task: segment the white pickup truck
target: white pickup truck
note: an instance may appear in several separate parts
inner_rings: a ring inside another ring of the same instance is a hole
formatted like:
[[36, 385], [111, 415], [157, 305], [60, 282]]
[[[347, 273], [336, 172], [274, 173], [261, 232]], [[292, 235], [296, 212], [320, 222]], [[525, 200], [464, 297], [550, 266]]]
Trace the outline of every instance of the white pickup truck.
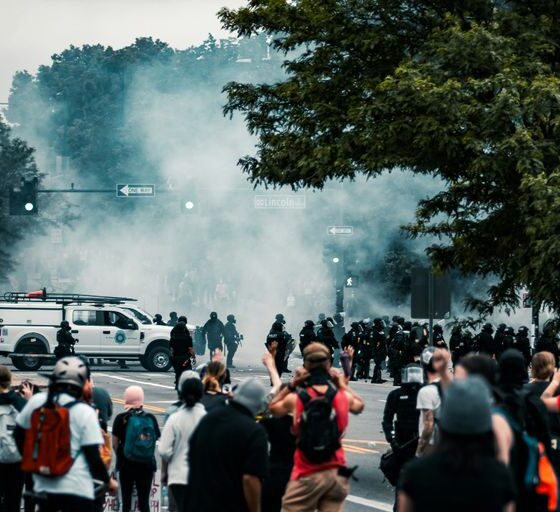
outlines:
[[48, 362], [57, 344], [56, 335], [63, 320], [69, 321], [72, 335], [76, 340], [75, 353], [94, 358], [129, 360], [139, 360], [148, 371], [166, 371], [171, 367], [169, 344], [171, 327], [154, 325], [148, 314], [129, 302], [133, 299], [111, 297], [70, 295], [54, 295], [49, 297], [45, 294], [39, 297], [19, 294], [5, 294], [5, 301], [0, 301], [0, 355], [11, 357], [14, 365], [20, 370], [35, 371]]

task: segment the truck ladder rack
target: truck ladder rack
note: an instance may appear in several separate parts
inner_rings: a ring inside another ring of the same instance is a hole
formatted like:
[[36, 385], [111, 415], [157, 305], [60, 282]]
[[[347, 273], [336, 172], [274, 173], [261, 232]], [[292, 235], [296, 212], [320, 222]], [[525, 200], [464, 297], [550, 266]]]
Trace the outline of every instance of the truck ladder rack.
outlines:
[[77, 294], [47, 293], [46, 289], [35, 292], [6, 292], [3, 296], [4, 301], [16, 303], [23, 302], [44, 302], [61, 304], [82, 303], [117, 304], [121, 304], [127, 302], [136, 302], [136, 299], [126, 297], [104, 296], [99, 295]]

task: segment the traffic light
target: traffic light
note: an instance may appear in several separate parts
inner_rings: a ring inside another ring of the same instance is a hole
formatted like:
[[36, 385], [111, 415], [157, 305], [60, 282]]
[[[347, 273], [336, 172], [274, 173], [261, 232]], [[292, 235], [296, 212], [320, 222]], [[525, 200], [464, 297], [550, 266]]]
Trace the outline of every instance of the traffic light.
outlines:
[[191, 198], [184, 198], [181, 202], [181, 209], [182, 213], [188, 214], [190, 215], [197, 214], [199, 210], [199, 205]]
[[9, 211], [10, 215], [38, 215], [37, 192], [38, 178], [34, 178], [28, 181], [22, 180], [21, 187], [9, 189]]
[[348, 288], [358, 288], [359, 286], [359, 279], [357, 276], [353, 275], [347, 275], [345, 279], [345, 287]]

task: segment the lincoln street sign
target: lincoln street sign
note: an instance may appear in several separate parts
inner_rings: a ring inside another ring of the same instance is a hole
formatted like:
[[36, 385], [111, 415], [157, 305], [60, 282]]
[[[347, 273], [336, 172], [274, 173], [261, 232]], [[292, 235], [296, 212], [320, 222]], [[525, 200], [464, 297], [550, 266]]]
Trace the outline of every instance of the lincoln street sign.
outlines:
[[116, 197], [155, 197], [155, 184], [116, 184]]
[[333, 235], [353, 235], [354, 231], [353, 226], [329, 226], [327, 230], [328, 234]]

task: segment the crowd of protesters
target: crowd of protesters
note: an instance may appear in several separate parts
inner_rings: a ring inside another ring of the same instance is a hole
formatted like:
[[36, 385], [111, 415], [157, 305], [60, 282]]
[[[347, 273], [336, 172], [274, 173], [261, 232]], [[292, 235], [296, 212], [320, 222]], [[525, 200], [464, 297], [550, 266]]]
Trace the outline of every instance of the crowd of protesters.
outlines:
[[[34, 393], [28, 385], [14, 392], [9, 369], [0, 366], [0, 460], [0, 510], [19, 512], [25, 486], [25, 511], [102, 511], [107, 493], [118, 493], [120, 511], [130, 512], [134, 488], [140, 512], [150, 511], [150, 491], [160, 455], [162, 482], [170, 491], [170, 510], [178, 512], [267, 512], [342, 511], [354, 469], [347, 467], [342, 441], [352, 414], [361, 414], [366, 404], [350, 385], [352, 381], [364, 377], [380, 383], [386, 360], [396, 386], [387, 397], [382, 426], [391, 450], [382, 457], [381, 470], [395, 486], [395, 509], [401, 512], [478, 511], [556, 511], [558, 507], [557, 473], [560, 468], [559, 375], [555, 353], [540, 349], [528, 360], [522, 344], [497, 350], [483, 339], [486, 328], [462, 355], [448, 349], [442, 330], [435, 329], [431, 346], [422, 325], [409, 324], [398, 318], [389, 327], [384, 319], [353, 323], [348, 332], [336, 330], [341, 318], [327, 317], [305, 322], [300, 338], [303, 366], [289, 371], [286, 358], [295, 345], [285, 330], [283, 315], [277, 315], [270, 331], [263, 360], [271, 386], [251, 377], [232, 388], [227, 362], [219, 345], [211, 350], [211, 361], [195, 369], [182, 365], [176, 376], [177, 401], [168, 409], [161, 429], [156, 418], [145, 410], [143, 388], [130, 385], [123, 394], [124, 412], [114, 417], [108, 393], [94, 384], [86, 359], [74, 356], [59, 358], [51, 375], [47, 392]], [[177, 318], [174, 355], [189, 358], [193, 342], [184, 318]], [[367, 336], [369, 353], [361, 354]], [[339, 350], [341, 370], [334, 368]], [[281, 374], [290, 372], [290, 377], [282, 381]], [[375, 352], [377, 345], [384, 345], [384, 351]]]

